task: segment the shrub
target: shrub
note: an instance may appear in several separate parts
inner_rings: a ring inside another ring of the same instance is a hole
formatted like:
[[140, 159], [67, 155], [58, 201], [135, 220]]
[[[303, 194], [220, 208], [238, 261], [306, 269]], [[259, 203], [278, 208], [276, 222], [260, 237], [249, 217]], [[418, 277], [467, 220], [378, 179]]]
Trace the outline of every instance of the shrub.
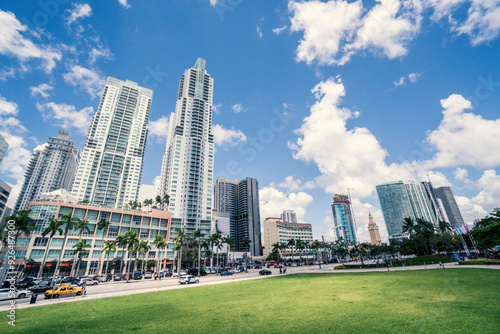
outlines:
[[500, 261], [488, 260], [469, 260], [467, 261], [458, 261], [458, 264], [461, 265], [500, 265]]
[[345, 269], [347, 268], [343, 265], [338, 265], [334, 267], [334, 270], [340, 270]]

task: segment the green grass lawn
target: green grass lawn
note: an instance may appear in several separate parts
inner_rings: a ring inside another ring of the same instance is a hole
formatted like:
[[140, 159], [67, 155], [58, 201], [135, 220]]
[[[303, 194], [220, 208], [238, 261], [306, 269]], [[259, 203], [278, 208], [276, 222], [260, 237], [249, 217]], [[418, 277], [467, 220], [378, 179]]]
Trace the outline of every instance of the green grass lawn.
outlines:
[[120, 333], [129, 332], [152, 333], [351, 333], [500, 333], [500, 271], [496, 270], [460, 268], [456, 269], [360, 273], [324, 274], [306, 274], [283, 276], [243, 282], [233, 282], [226, 284], [69, 303], [18, 310], [16, 316], [16, 327], [8, 330], [6, 312], [1, 314], [0, 332], [45, 333]]

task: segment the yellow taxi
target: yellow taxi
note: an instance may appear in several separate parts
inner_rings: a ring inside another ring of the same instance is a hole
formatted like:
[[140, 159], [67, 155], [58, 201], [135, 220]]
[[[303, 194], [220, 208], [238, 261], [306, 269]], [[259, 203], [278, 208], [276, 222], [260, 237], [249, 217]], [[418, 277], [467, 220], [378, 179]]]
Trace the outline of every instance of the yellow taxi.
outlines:
[[78, 296], [82, 295], [83, 291], [82, 288], [77, 287], [73, 287], [70, 285], [63, 285], [61, 286], [55, 290], [48, 290], [44, 293], [45, 298], [52, 298], [50, 297], [56, 298], [63, 297]]

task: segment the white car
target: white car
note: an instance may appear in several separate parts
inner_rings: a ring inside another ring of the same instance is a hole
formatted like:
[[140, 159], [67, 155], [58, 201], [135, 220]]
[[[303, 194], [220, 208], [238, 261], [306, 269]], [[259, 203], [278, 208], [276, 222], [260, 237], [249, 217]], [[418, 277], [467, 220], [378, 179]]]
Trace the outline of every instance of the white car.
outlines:
[[82, 286], [85, 282], [87, 286], [92, 285], [98, 285], [99, 283], [99, 282], [90, 278], [82, 278], [77, 284], [78, 286]]
[[179, 284], [186, 284], [195, 283], [199, 283], [199, 279], [194, 276], [190, 275], [185, 275], [187, 276], [181, 276], [179, 279]]
[[32, 295], [31, 291], [25, 290], [18, 290], [16, 289], [12, 290], [9, 288], [2, 288], [4, 289], [0, 289], [0, 300], [14, 299], [21, 298], [25, 298]]
[[152, 277], [152, 273], [148, 271], [149, 272], [145, 272], [144, 277], [144, 279], [151, 279]]

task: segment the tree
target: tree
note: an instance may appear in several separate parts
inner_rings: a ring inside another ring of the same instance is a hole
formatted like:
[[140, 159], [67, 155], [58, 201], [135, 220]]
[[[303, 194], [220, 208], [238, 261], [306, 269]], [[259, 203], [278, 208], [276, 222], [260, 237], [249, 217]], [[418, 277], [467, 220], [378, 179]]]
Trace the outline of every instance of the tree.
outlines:
[[107, 260], [106, 273], [108, 273], [109, 265], [110, 265], [109, 260], [109, 256], [110, 252], [116, 252], [116, 247], [114, 243], [110, 241], [105, 241], [104, 244], [104, 246], [101, 253], [104, 252], [107, 254]]
[[211, 253], [210, 248], [210, 244], [209, 240], [205, 239], [201, 241], [201, 248], [204, 249], [205, 253], [204, 260], [204, 266], [206, 269], [206, 260], [208, 256], [209, 253]]
[[[133, 254], [137, 244], [139, 240], [135, 231], [128, 231], [123, 234], [125, 238], [127, 250], [129, 255], [128, 254], [129, 259], [132, 254]], [[131, 260], [128, 260], [127, 263], [126, 273], [127, 275], [127, 283], [129, 282], [130, 276], [130, 268]]]
[[[433, 251], [433, 246], [431, 242], [432, 237], [434, 236], [435, 232], [434, 226], [429, 222], [423, 219], [417, 217], [416, 222], [416, 229], [417, 235], [421, 236], [424, 242], [424, 245], [429, 255], [432, 255]], [[425, 241], [427, 240], [428, 243], [430, 248], [430, 251], [428, 250]]]
[[124, 234], [120, 234], [122, 235], [117, 236], [115, 243], [117, 247], [121, 247], [122, 248], [122, 252], [120, 268], [120, 273], [123, 273], [124, 260], [125, 252], [126, 254], [125, 250], [127, 246], [127, 240], [125, 235]]
[[[250, 246], [252, 241], [249, 239], [245, 237], [244, 236], [242, 243], [241, 242], [241, 247], [247, 251], [251, 255], [252, 255], [250, 250]], [[245, 261], [245, 269], [247, 272], [247, 261]], [[247, 257], [248, 259], [248, 256]]]
[[[85, 219], [83, 219], [75, 218], [76, 222], [75, 230], [79, 230], [79, 240], [82, 240], [82, 236], [84, 231], [88, 232], [89, 234], [90, 230], [88, 226], [89, 225], [87, 220]], [[74, 269], [74, 265], [72, 268], [72, 272], [73, 274]], [[74, 255], [77, 257], [80, 255], [78, 254]], [[70, 276], [73, 276], [72, 273]]]
[[162, 197], [159, 195], [157, 195], [155, 199], [156, 204], [160, 205], [160, 209], [161, 208], [162, 202]]
[[160, 273], [162, 269], [161, 266], [162, 260], [160, 263], [160, 251], [168, 246], [167, 241], [161, 236], [156, 234], [155, 239], [153, 242], [154, 245], [157, 249], [157, 256], [158, 260], [157, 269], [158, 274]]
[[140, 241], [138, 245], [138, 250], [140, 254], [143, 254], [143, 260], [142, 267], [142, 271], [144, 271], [145, 257], [147, 253], [151, 250], [151, 248], [150, 244], [146, 241]]
[[483, 250], [489, 249], [500, 245], [500, 208], [495, 208], [490, 215], [476, 222], [476, 226], [471, 230], [472, 235], [475, 240], [478, 247]]
[[291, 251], [292, 262], [294, 262], [294, 248], [296, 244], [296, 240], [293, 238], [292, 238], [288, 240], [288, 246], [290, 247]]
[[211, 247], [212, 254], [211, 261], [211, 268], [213, 268], [213, 250], [215, 246], [217, 249], [217, 254], [216, 252], [217, 260], [217, 267], [218, 265], [218, 251], [221, 238], [221, 235], [219, 231], [216, 231], [216, 232], [211, 235], [210, 234], [209, 240]]
[[[408, 233], [410, 237], [416, 232], [416, 226], [415, 222], [412, 217], [405, 217], [403, 223], [402, 228], [402, 232], [404, 233]], [[418, 248], [417, 243], [415, 238], [413, 238], [415, 246], [416, 251], [418, 256], [420, 256], [420, 254]]]
[[[76, 271], [76, 275], [78, 275], [80, 269], [81, 259], [87, 254], [87, 250], [86, 249], [91, 247], [91, 245], [84, 242], [84, 240], [80, 239], [78, 243], [73, 246], [75, 249], [73, 253], [76, 254], [78, 254], [78, 267]], [[75, 267], [74, 264], [73, 267]]]
[[68, 236], [70, 230], [75, 230], [78, 219], [75, 217], [73, 217], [73, 210], [72, 210], [66, 214], [62, 216], [61, 215], [60, 221], [64, 223], [65, 225], [64, 240], [61, 247], [61, 253], [58, 260], [51, 283], [52, 288], [55, 282], [54, 279], [55, 275], [57, 275], [58, 269], [62, 260], [64, 257], [64, 247], [66, 244]]
[[[105, 237], [108, 232], [109, 226], [110, 226], [110, 222], [109, 221], [105, 219], [101, 219], [98, 223], [97, 225], [97, 229], [103, 231], [102, 240], [103, 246]], [[102, 250], [99, 255], [98, 270], [97, 272], [99, 276], [100, 275], [102, 271], [101, 264], [102, 266], [101, 258], [102, 260], [102, 252], [103, 254]]]
[[201, 266], [201, 246], [202, 248], [201, 242], [204, 236], [205, 235], [201, 233], [200, 229], [198, 229], [193, 233], [193, 237], [196, 241], [198, 246], [198, 276], [200, 276]]
[[[164, 204], [167, 208], [168, 211], [168, 207], [170, 203], [170, 195], [168, 194], [164, 194], [162, 200], [162, 204]], [[163, 207], [161, 208], [164, 210], [166, 210]]]
[[152, 206], [153, 202], [153, 200], [151, 199], [145, 199], [143, 203], [145, 207], [146, 206], [148, 207], [148, 211], [150, 211], [150, 207]]
[[[234, 239], [229, 236], [227, 236], [222, 238], [222, 242], [226, 244], [228, 247], [227, 246], [226, 259], [226, 266], [228, 266], [228, 258], [229, 251], [231, 247], [234, 243]], [[233, 260], [234, 262], [234, 259]]]
[[48, 255], [49, 249], [51, 242], [52, 239], [55, 235], [57, 233], [62, 236], [63, 232], [63, 231], [61, 227], [64, 223], [55, 219], [50, 219], [49, 221], [49, 225], [44, 229], [41, 235], [44, 237], [48, 234], [49, 236], [48, 242], [39, 271], [37, 277], [41, 277], [43, 276], [43, 272], [45, 265], [46, 259]]
[[174, 239], [178, 248], [178, 262], [177, 264], [178, 268], [177, 272], [179, 276], [181, 271], [182, 265], [182, 247], [186, 240], [185, 227], [181, 227], [183, 228], [175, 228], [174, 232], [175, 230], [176, 235]]

